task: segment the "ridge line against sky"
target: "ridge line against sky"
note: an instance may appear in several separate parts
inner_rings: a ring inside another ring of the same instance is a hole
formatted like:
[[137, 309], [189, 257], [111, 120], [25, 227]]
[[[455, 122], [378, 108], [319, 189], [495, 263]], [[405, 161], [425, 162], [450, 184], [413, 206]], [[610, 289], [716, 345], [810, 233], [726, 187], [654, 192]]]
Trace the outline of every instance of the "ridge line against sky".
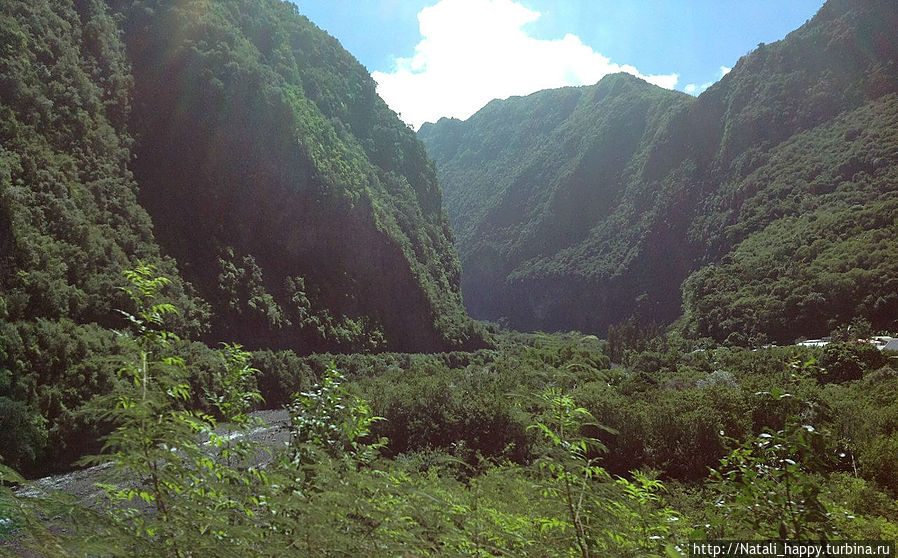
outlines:
[[301, 13], [334, 36], [367, 67], [378, 84], [378, 93], [402, 119], [417, 129], [424, 122], [433, 122], [444, 116], [465, 119], [492, 100], [563, 86], [593, 84], [607, 74], [624, 71], [656, 85], [697, 95], [725, 75], [738, 59], [761, 43], [777, 41], [812, 17], [822, 5], [824, 0], [652, 0], [396, 0], [294, 0]]

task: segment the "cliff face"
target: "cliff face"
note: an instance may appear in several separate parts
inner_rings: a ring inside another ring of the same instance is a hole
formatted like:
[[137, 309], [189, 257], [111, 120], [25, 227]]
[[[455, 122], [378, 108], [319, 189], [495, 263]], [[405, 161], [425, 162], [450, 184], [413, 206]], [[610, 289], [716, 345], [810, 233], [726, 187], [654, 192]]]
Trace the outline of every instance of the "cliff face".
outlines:
[[[437, 162], [447, 200], [447, 207], [457, 232], [463, 265], [463, 289], [468, 307], [475, 316], [493, 318], [506, 315], [513, 326], [539, 329], [594, 328], [593, 321], [603, 313], [582, 303], [582, 291], [593, 289], [596, 277], [612, 278], [629, 248], [627, 236], [635, 233], [617, 225], [622, 211], [638, 200], [627, 199], [627, 186], [639, 178], [642, 162], [651, 154], [671, 116], [694, 102], [691, 97], [652, 86], [625, 73], [607, 77], [594, 86], [546, 91], [526, 97], [493, 102], [466, 122], [446, 120], [422, 127], [419, 134]], [[552, 261], [589, 241], [604, 226], [610, 243], [604, 251], [584, 254], [571, 261]], [[621, 303], [629, 307], [633, 297]]]
[[[766, 269], [761, 279], [749, 273], [761, 264], [747, 253], [782, 258], [782, 234], [813, 241], [804, 216], [814, 211], [820, 219], [850, 220], [845, 209], [860, 204], [871, 213], [869, 222], [855, 233], [890, 235], [890, 177], [894, 170], [892, 100], [898, 88], [898, 41], [891, 31], [898, 18], [890, 3], [872, 0], [861, 2], [829, 1], [811, 21], [778, 43], [762, 46], [739, 61], [725, 78], [694, 100], [649, 86], [627, 76], [608, 76], [595, 86], [541, 92], [527, 97], [494, 102], [464, 122], [445, 120], [422, 127], [419, 135], [436, 161], [451, 221], [457, 226], [466, 301], [475, 318], [507, 318], [515, 328], [600, 330], [634, 315], [644, 321], [670, 322], [685, 311], [685, 325], [693, 334], [741, 340], [764, 334], [782, 340], [825, 331], [834, 324], [860, 316], [883, 328], [896, 322], [898, 311], [887, 286], [896, 276], [883, 253], [854, 266], [870, 279], [852, 293], [830, 286], [840, 271], [833, 239], [803, 261], [790, 259], [792, 281], [783, 280], [782, 269]], [[818, 269], [810, 299], [803, 292], [811, 269]], [[725, 285], [750, 288], [737, 293]]]
[[153, 217], [160, 245], [182, 263], [184, 274], [212, 304], [214, 335], [256, 346], [312, 349], [433, 351], [477, 344], [472, 326], [460, 304], [458, 265], [433, 169], [416, 137], [375, 94], [375, 84], [363, 67], [334, 40], [296, 12], [294, 5], [276, 1], [164, 2], [117, 2], [135, 83], [135, 101], [130, 123], [136, 136], [134, 174], [141, 187], [140, 201]]
[[173, 269], [160, 261], [149, 217], [136, 201], [136, 188], [128, 168], [131, 142], [125, 126], [130, 105], [131, 78], [125, 52], [115, 33], [115, 24], [103, 8], [87, 3], [62, 3], [52, 7], [43, 3], [13, 2], [3, 4], [0, 104], [0, 251], [0, 317], [8, 321], [68, 318], [78, 322], [110, 323], [113, 305], [127, 300], [118, 296], [114, 286], [121, 283], [121, 270], [138, 256]]
[[[380, 349], [428, 351], [462, 347], [479, 342], [460, 303], [458, 266], [435, 175], [421, 144], [375, 93], [375, 84], [360, 64], [288, 3], [272, 2], [121, 2], [109, 8], [100, 2], [82, 1], [51, 6], [11, 3], [4, 9], [3, 170], [2, 225], [4, 304], [10, 320], [60, 317], [110, 324], [111, 309], [127, 301], [116, 294], [121, 270], [139, 258], [160, 260], [160, 250], [176, 260], [182, 275], [211, 306], [211, 319], [206, 319], [196, 298], [181, 302], [196, 309], [193, 326], [210, 325], [210, 339], [233, 339], [251, 347], [284, 347], [303, 351]], [[173, 260], [166, 260], [167, 273], [178, 278]]]
[[45, 470], [70, 461], [97, 439], [97, 421], [77, 414], [84, 401], [111, 388], [121, 350], [115, 330], [127, 327], [117, 309], [133, 311], [122, 272], [146, 261], [171, 280], [165, 296], [182, 312], [168, 326], [195, 339], [236, 341], [249, 348], [291, 348], [301, 352], [372, 350], [434, 351], [475, 346], [483, 342], [461, 305], [458, 263], [435, 174], [418, 139], [376, 95], [374, 83], [363, 68], [330, 37], [296, 12], [294, 5], [275, 0], [130, 2], [9, 0], [0, 4], [0, 445], [8, 464]]

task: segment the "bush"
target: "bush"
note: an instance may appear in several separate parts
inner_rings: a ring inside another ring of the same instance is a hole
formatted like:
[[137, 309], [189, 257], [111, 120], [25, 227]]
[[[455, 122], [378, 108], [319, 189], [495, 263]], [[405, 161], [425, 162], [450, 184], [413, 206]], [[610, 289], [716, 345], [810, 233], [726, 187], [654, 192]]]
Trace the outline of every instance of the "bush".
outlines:
[[890, 435], [879, 435], [861, 451], [858, 459], [861, 471], [864, 477], [874, 479], [879, 485], [892, 491], [893, 494], [898, 494], [898, 453], [898, 432]]
[[823, 355], [820, 363], [822, 367], [820, 381], [824, 383], [841, 383], [860, 379], [866, 371], [880, 368], [889, 361], [879, 350], [868, 343], [831, 343], [824, 348]]
[[0, 448], [4, 448], [1, 456], [9, 466], [19, 469], [36, 461], [42, 454], [45, 448], [48, 435], [43, 417], [21, 401], [14, 401], [6, 397], [0, 397]]

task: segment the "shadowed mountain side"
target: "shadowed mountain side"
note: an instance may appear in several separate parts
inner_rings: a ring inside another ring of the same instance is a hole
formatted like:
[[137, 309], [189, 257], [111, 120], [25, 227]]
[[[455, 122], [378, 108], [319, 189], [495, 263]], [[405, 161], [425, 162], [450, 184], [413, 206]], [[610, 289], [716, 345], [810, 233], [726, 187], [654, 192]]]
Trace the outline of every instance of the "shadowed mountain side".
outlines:
[[[875, 200], [893, 189], [886, 177], [897, 162], [891, 151], [891, 134], [876, 121], [874, 135], [889, 143], [873, 159], [832, 144], [825, 157], [793, 156], [786, 171], [781, 160], [776, 168], [780, 181], [757, 180], [780, 146], [803, 134], [841, 135], [853, 142], [861, 128], [841, 115], [860, 109], [878, 114], [890, 123], [890, 94], [898, 90], [898, 39], [889, 30], [898, 24], [898, 15], [890, 3], [876, 0], [849, 2], [832, 0], [812, 20], [780, 42], [762, 46], [739, 61], [728, 75], [696, 99], [654, 87], [625, 74], [608, 76], [594, 86], [553, 90], [492, 103], [464, 122], [445, 119], [422, 127], [419, 134], [436, 162], [451, 220], [457, 229], [466, 304], [476, 318], [508, 318], [512, 326], [525, 329], [601, 331], [633, 315], [644, 321], [672, 322], [682, 311], [681, 283], [693, 272], [740, 255], [739, 244], [782, 219], [779, 227], [801, 226], [791, 218], [812, 208], [830, 217], [841, 213], [847, 195], [877, 214], [870, 231], [879, 230], [888, 210]], [[699, 282], [686, 283], [686, 324], [691, 331], [723, 340], [735, 332], [734, 341], [764, 334], [783, 340], [826, 329], [855, 312], [882, 328], [896, 323], [898, 308], [891, 309], [885, 279], [861, 286], [850, 312], [836, 304], [838, 289], [830, 289], [810, 313], [789, 314], [768, 300], [784, 300], [802, 288], [797, 282], [789, 292], [767, 293], [768, 301], [745, 318], [727, 315], [735, 300], [717, 296], [714, 308], [693, 304], [703, 298], [689, 290]], [[867, 173], [861, 195], [848, 184], [859, 171]], [[752, 281], [733, 266], [725, 268], [737, 285]], [[711, 315], [725, 320], [721, 328], [698, 324]], [[858, 264], [866, 272], [886, 271], [876, 262]], [[754, 325], [774, 323], [776, 312], [790, 327]], [[775, 273], [758, 289], [772, 290]], [[831, 175], [831, 184], [806, 185]], [[789, 229], [787, 234], [806, 236], [806, 231]]]
[[210, 4], [201, 10], [191, 3], [125, 2], [117, 8], [124, 17], [124, 36], [133, 65], [136, 103], [131, 119], [136, 135], [134, 173], [141, 186], [141, 201], [153, 217], [161, 245], [182, 263], [185, 275], [215, 307], [212, 337], [236, 339], [248, 346], [320, 350], [378, 350], [433, 351], [481, 344], [460, 303], [457, 263], [434, 172], [419, 141], [375, 93], [375, 84], [364, 68], [333, 39], [297, 13], [292, 4], [273, 1], [259, 3], [232, 0]]
[[[135, 312], [123, 272], [145, 264], [167, 282], [163, 302], [181, 311], [166, 313], [165, 326], [185, 338], [238, 342], [250, 348], [291, 348], [300, 351], [435, 351], [482, 346], [482, 334], [463, 310], [459, 288], [460, 270], [435, 173], [422, 144], [375, 93], [375, 85], [363, 67], [332, 38], [297, 13], [295, 5], [275, 0], [137, 1], [62, 0], [54, 3], [11, 0], [0, 3], [0, 445], [7, 463], [33, 473], [68, 466], [84, 452], [94, 450], [103, 426], [96, 418], [79, 414], [83, 403], [116, 383], [129, 320], [118, 311]], [[185, 351], [209, 355], [198, 342]]]

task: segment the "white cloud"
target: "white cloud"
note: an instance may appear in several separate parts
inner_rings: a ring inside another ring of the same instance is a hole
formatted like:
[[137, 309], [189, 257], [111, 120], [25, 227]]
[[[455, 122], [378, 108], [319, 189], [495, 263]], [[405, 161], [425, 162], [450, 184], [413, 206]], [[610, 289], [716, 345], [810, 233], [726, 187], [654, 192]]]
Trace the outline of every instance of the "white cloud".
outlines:
[[671, 89], [677, 84], [678, 74], [644, 76], [633, 66], [615, 64], [570, 33], [557, 40], [542, 40], [529, 36], [524, 26], [537, 20], [542, 15], [512, 0], [441, 0], [434, 5], [423, 9], [418, 15], [421, 38], [412, 57], [396, 59], [393, 71], [389, 73], [376, 71], [371, 74], [378, 83], [378, 92], [403, 119], [417, 128], [425, 121], [434, 121], [445, 115], [466, 119], [492, 99], [527, 94], [543, 89], [594, 83], [609, 73], [624, 72], [633, 74], [661, 87]]
[[684, 92], [693, 95], [698, 95], [729, 73], [733, 69], [730, 67], [720, 66], [717, 80], [704, 83], [700, 85], [692, 84], [691, 83], [684, 86]]

